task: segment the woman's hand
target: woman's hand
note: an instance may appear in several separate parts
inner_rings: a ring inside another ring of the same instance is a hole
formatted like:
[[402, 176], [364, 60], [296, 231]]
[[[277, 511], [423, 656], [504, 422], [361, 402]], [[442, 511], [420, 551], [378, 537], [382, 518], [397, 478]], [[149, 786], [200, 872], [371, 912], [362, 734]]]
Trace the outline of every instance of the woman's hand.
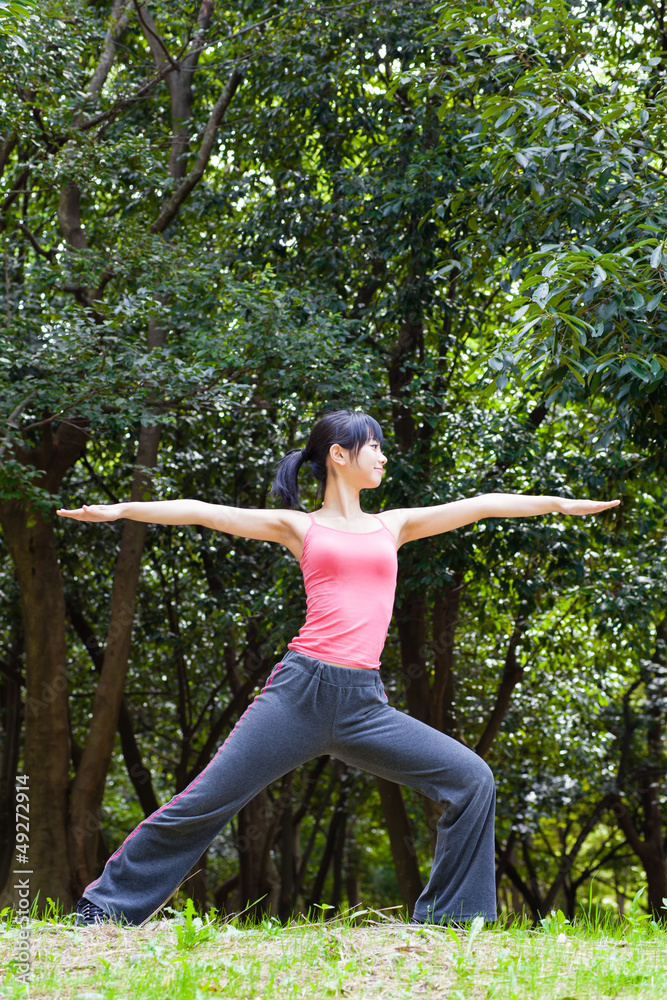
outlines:
[[84, 505], [80, 508], [71, 510], [59, 509], [56, 512], [59, 516], [72, 518], [80, 521], [97, 522], [101, 522], [114, 521], [122, 516], [122, 504], [101, 504], [99, 505]]
[[609, 501], [598, 501], [582, 499], [578, 499], [560, 498], [559, 507], [559, 512], [568, 515], [576, 515], [580, 516], [593, 514], [597, 514], [609, 508], [619, 505], [621, 501], [617, 499]]

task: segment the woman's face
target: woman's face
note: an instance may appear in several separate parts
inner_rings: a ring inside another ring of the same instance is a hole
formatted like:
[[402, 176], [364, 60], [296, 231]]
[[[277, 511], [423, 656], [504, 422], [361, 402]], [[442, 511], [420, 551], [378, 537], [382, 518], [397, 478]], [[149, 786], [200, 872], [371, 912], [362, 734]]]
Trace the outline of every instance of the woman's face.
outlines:
[[360, 485], [360, 488], [375, 488], [381, 483], [387, 458], [382, 451], [382, 447], [376, 439], [372, 438], [363, 445], [356, 457], [356, 462], [352, 459], [352, 468], [356, 467], [366, 481], [365, 485]]
[[380, 443], [374, 438], [370, 438], [360, 449], [356, 456], [351, 451], [337, 444], [332, 445], [330, 450], [328, 468], [335, 478], [342, 477], [356, 490], [375, 488], [381, 483], [387, 458], [383, 453]]

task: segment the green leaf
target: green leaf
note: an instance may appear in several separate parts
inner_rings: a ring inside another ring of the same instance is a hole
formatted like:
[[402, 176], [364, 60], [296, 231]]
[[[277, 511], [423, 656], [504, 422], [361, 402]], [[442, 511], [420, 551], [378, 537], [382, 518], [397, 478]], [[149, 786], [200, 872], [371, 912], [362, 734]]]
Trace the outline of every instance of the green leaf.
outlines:
[[550, 287], [548, 282], [541, 282], [533, 293], [532, 300], [541, 306], [545, 305], [549, 297]]
[[629, 360], [626, 364], [626, 366], [632, 373], [645, 382], [650, 380], [650, 375], [643, 369], [633, 360]]
[[513, 106], [505, 110], [502, 115], [499, 117], [495, 123], [496, 130], [498, 130], [515, 118], [521, 111]]

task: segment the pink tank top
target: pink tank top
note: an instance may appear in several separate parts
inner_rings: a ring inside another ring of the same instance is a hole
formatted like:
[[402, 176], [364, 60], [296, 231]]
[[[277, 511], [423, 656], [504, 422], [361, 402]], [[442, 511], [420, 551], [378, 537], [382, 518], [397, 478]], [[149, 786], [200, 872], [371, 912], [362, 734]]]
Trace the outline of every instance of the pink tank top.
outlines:
[[378, 669], [393, 609], [397, 572], [397, 554], [395, 541], [391, 533], [378, 517], [380, 525], [375, 531], [361, 534], [338, 530], [317, 523], [311, 514], [311, 522], [305, 537], [301, 562], [307, 599], [306, 623], [287, 647], [317, 659], [345, 665]]

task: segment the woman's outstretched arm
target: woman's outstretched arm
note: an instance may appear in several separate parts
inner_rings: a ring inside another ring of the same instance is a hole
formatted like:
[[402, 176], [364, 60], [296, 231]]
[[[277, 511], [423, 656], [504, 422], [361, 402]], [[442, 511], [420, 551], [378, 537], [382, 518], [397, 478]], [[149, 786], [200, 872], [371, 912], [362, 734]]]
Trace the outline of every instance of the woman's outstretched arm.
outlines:
[[177, 525], [201, 525], [216, 530], [249, 538], [278, 542], [285, 545], [291, 550], [305, 530], [308, 518], [303, 512], [277, 509], [249, 509], [208, 503], [190, 499], [148, 502], [124, 502], [116, 504], [86, 505], [74, 510], [59, 509], [57, 513], [61, 516], [89, 522], [109, 522], [122, 518], [151, 523]]
[[598, 513], [620, 504], [620, 500], [602, 501], [571, 499], [554, 496], [534, 496], [522, 494], [509, 494], [491, 493], [430, 507], [400, 509], [387, 512], [383, 518], [396, 520], [394, 531], [400, 545], [413, 540], [445, 532], [490, 517], [528, 517], [553, 513], [583, 516]]

